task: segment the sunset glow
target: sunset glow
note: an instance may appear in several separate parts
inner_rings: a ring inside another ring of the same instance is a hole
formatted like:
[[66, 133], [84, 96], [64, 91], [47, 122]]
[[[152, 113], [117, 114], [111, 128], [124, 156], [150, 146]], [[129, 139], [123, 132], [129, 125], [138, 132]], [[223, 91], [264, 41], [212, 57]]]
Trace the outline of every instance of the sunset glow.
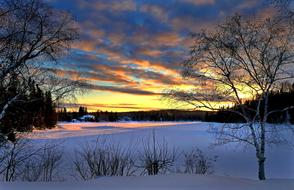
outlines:
[[80, 0], [50, 0], [49, 2], [56, 8], [72, 12], [76, 19], [81, 32], [80, 40], [75, 43], [69, 55], [61, 61], [61, 66], [49, 68], [55, 72], [73, 79], [81, 79], [89, 84], [88, 88], [89, 92], [82, 96], [78, 96], [78, 103], [74, 105], [69, 103], [66, 107], [74, 109], [81, 105], [87, 106], [89, 110], [126, 111], [169, 109], [189, 109], [193, 107], [185, 105], [172, 105], [168, 102], [162, 100], [161, 95], [165, 89], [178, 88], [190, 88], [180, 75], [182, 62], [187, 58], [192, 41], [188, 36], [193, 32], [197, 32], [204, 28], [210, 30], [227, 16], [237, 12], [244, 14], [269, 15], [275, 11], [264, 1], [246, 0], [211, 0], [207, 1], [199, 0], [169, 0], [165, 1], [145, 0], [127, 0], [123, 1], [111, 0], [88, 1]]

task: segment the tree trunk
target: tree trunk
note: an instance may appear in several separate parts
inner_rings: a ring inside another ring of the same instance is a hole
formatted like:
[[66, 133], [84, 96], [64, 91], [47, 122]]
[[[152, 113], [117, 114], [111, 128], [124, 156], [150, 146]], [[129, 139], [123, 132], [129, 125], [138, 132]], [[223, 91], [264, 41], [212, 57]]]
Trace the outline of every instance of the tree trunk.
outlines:
[[261, 133], [260, 142], [261, 140], [259, 150], [257, 153], [258, 165], [259, 169], [258, 167], [258, 174], [259, 180], [265, 180], [265, 169], [264, 167], [266, 158], [265, 157], [265, 141], [266, 143], [265, 138], [266, 138], [265, 135], [265, 125], [267, 125], [263, 122], [261, 122]]
[[268, 91], [267, 91], [264, 96], [264, 111], [262, 119], [260, 122], [260, 151], [258, 157], [258, 161], [259, 169], [258, 174], [259, 180], [265, 180], [265, 167], [264, 169], [265, 161], [265, 153], [266, 135], [266, 128], [265, 130], [267, 120], [268, 108], [268, 98], [269, 94]]
[[265, 180], [266, 179], [265, 176], [265, 170], [264, 166], [265, 162], [265, 158], [263, 156], [262, 158], [258, 158], [258, 168], [259, 166], [258, 171], [258, 176], [259, 180]]

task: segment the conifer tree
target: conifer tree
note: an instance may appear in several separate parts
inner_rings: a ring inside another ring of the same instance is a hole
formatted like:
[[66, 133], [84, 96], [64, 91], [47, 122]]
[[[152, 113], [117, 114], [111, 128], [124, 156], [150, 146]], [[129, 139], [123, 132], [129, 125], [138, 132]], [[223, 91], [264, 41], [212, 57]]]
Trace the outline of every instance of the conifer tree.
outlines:
[[52, 128], [56, 125], [57, 121], [57, 115], [55, 110], [55, 106], [52, 100], [51, 92], [49, 91], [48, 90], [45, 94], [44, 109], [44, 121], [46, 128]]

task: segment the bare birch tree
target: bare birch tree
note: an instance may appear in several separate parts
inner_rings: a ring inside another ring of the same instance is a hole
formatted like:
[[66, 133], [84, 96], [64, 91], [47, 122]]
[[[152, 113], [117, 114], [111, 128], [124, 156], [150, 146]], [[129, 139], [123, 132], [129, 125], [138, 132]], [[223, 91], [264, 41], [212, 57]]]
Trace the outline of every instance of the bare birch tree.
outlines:
[[[286, 107], [282, 110], [268, 110], [269, 104], [268, 98], [269, 93], [275, 90], [280, 83], [293, 80], [294, 74], [293, 28], [289, 23], [279, 18], [275, 18], [264, 20], [253, 18], [245, 19], [238, 15], [229, 18], [222, 24], [215, 28], [215, 32], [210, 32], [204, 31], [194, 35], [194, 42], [190, 52], [191, 56], [184, 64], [184, 68], [183, 77], [190, 80], [194, 81], [195, 88], [188, 90], [170, 90], [167, 96], [173, 100], [186, 102], [197, 108], [202, 108], [216, 111], [221, 108], [216, 104], [221, 102], [236, 107], [240, 109], [227, 109], [244, 119], [244, 124], [227, 124], [215, 129], [217, 136], [217, 143], [224, 144], [233, 142], [244, 143], [248, 145], [252, 145], [255, 149], [258, 166], [258, 178], [262, 180], [266, 179], [264, 166], [265, 162], [266, 145], [270, 143], [277, 143], [281, 140], [278, 134], [280, 130], [271, 125], [267, 124], [269, 116], [274, 113], [290, 109], [293, 107]], [[258, 104], [253, 108], [245, 105], [244, 100], [253, 98], [257, 99]]]

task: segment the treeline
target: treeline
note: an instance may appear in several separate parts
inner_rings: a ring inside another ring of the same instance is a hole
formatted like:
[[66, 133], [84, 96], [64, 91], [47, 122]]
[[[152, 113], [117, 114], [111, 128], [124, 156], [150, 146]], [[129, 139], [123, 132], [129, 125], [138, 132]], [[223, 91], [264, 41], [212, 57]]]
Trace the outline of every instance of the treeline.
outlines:
[[201, 121], [205, 120], [206, 117], [208, 113], [204, 111], [194, 111], [176, 110], [160, 110], [156, 111], [143, 111], [133, 112], [119, 113], [119, 116], [123, 118], [131, 118], [131, 120], [140, 121]]
[[[58, 112], [58, 117], [59, 121], [71, 121], [75, 119], [79, 120], [83, 116], [89, 114], [95, 117], [95, 119], [90, 118], [85, 121], [93, 121], [97, 122], [108, 121], [112, 122], [119, 121], [205, 121], [210, 122], [233, 123], [238, 123], [245, 122], [243, 118], [230, 110], [241, 111], [241, 107], [246, 107], [247, 112], [254, 118], [255, 113], [251, 110], [255, 109], [258, 103], [258, 98], [254, 98], [253, 100], [249, 100], [245, 101], [242, 105], [230, 107], [223, 107], [219, 112], [199, 111], [171, 110], [144, 111], [124, 112], [112, 112], [104, 111], [88, 112], [86, 107], [80, 107], [78, 111], [74, 112], [67, 112], [66, 108], [64, 108]], [[294, 108], [294, 84], [282, 84], [279, 90], [274, 91], [269, 94], [269, 102], [268, 111], [277, 111], [270, 115], [267, 122], [274, 123], [289, 123], [294, 124], [294, 109], [290, 107], [293, 106]], [[288, 107], [290, 109], [284, 109]], [[261, 115], [264, 113], [260, 113]]]
[[[270, 93], [268, 99], [268, 111], [274, 113], [269, 115], [268, 122], [273, 123], [289, 123], [294, 124], [294, 88], [294, 84], [282, 84], [279, 90]], [[254, 110], [258, 105], [258, 98], [254, 98], [256, 99], [246, 101], [243, 105], [235, 106], [231, 108], [224, 108], [221, 110], [207, 116], [206, 121], [218, 122], [227, 123], [236, 123], [245, 122], [243, 118], [237, 114], [236, 114], [229, 110], [241, 111], [241, 107], [245, 108], [246, 112], [254, 118], [255, 113], [249, 110]], [[263, 115], [262, 110], [260, 114]], [[261, 110], [263, 109], [261, 106]]]
[[[80, 106], [78, 111], [67, 111], [67, 109], [66, 108], [62, 108], [59, 112], [58, 110], [58, 120], [61, 121], [65, 121], [70, 122], [76, 120], [81, 120], [94, 122], [107, 121], [113, 122], [118, 121], [119, 121], [119, 117], [117, 112], [99, 111], [93, 112], [89, 112], [87, 111], [87, 107], [84, 107]], [[90, 117], [86, 118], [88, 117], [82, 119], [83, 115], [84, 117], [86, 115], [90, 115], [96, 117], [94, 118]]]
[[86, 107], [80, 107], [78, 112], [68, 112], [66, 108], [61, 109], [58, 113], [58, 121], [71, 121], [75, 119], [79, 120], [83, 116], [89, 114], [95, 116], [94, 120], [89, 119], [88, 121], [96, 121], [94, 122], [108, 121], [112, 122], [119, 121], [195, 121], [197, 120], [204, 121], [207, 116], [208, 112], [202, 111], [193, 111], [171, 110], [146, 111], [123, 112], [116, 112], [100, 111], [92, 112], [88, 113]]
[[7, 102], [13, 98], [13, 97], [17, 97], [17, 101], [12, 102], [9, 106], [5, 112], [5, 117], [1, 120], [0, 133], [5, 134], [9, 140], [14, 141], [16, 137], [16, 132], [25, 132], [32, 131], [34, 128], [39, 129], [52, 128], [56, 125], [57, 121], [57, 116], [56, 112], [55, 105], [52, 100], [52, 97], [50, 91], [45, 91], [40, 88], [33, 80], [29, 79], [26, 84], [20, 83], [16, 75], [12, 75], [9, 85], [4, 85], [9, 87], [4, 89], [3, 81], [0, 82], [0, 103], [1, 101], [0, 107], [3, 108]]

